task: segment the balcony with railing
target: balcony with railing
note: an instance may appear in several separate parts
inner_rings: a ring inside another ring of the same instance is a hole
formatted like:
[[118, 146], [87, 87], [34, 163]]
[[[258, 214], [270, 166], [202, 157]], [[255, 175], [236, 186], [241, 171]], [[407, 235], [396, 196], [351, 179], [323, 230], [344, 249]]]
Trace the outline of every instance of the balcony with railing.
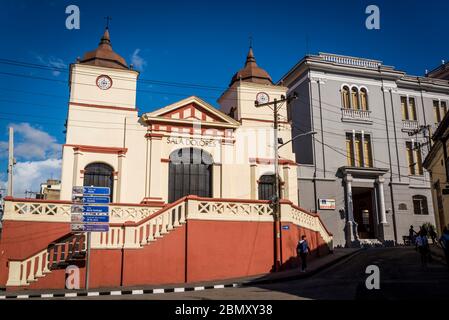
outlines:
[[341, 109], [342, 113], [342, 121], [353, 122], [357, 122], [368, 123], [368, 124], [372, 123], [371, 116], [371, 111], [365, 110], [343, 108]]
[[419, 129], [419, 122], [415, 120], [403, 120], [402, 123], [402, 131], [407, 132], [409, 132], [414, 131]]

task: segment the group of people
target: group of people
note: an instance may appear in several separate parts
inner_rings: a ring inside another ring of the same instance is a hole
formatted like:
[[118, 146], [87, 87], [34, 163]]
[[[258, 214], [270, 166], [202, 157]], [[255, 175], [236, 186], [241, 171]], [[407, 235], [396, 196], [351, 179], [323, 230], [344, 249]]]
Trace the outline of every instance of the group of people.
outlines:
[[[419, 232], [415, 232], [412, 225], [409, 230], [409, 234], [410, 242], [414, 244], [421, 257], [421, 262], [422, 266], [426, 266], [431, 257], [430, 248], [428, 240], [428, 235], [432, 240], [432, 244], [436, 244], [437, 233], [432, 229], [428, 231], [424, 228], [421, 227]], [[446, 261], [449, 268], [449, 231], [448, 227], [445, 227], [441, 236], [438, 241], [442, 248], [445, 255]]]

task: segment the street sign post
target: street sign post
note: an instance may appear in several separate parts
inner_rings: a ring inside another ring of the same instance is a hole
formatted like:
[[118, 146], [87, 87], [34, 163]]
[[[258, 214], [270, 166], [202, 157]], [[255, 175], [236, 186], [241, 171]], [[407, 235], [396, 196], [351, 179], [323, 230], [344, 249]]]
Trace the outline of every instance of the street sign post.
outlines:
[[109, 232], [109, 214], [110, 192], [110, 188], [105, 187], [85, 186], [80, 187], [73, 187], [72, 194], [72, 200], [73, 204], [71, 208], [71, 228], [72, 232], [87, 232], [87, 238], [86, 272], [85, 283], [85, 288], [87, 292], [89, 288], [90, 258], [91, 236], [91, 232]]

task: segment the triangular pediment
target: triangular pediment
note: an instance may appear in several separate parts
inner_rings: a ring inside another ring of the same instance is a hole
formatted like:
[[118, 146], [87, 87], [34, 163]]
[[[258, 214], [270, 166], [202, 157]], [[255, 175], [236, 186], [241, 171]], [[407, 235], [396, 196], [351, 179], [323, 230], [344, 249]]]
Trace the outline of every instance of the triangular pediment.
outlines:
[[182, 123], [191, 123], [200, 122], [211, 126], [228, 127], [238, 127], [240, 123], [217, 109], [198, 97], [193, 96], [159, 109], [142, 115], [143, 120], [149, 122]]

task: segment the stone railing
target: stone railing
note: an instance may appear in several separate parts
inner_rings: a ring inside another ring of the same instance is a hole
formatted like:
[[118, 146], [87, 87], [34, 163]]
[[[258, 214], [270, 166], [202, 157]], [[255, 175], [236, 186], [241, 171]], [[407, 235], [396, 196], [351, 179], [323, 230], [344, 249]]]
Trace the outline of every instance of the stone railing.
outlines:
[[[5, 200], [5, 207], [3, 220], [51, 222], [71, 222], [71, 207], [72, 203], [68, 201], [59, 201], [28, 199], [17, 199], [7, 197]], [[116, 204], [110, 204], [110, 223], [123, 223], [129, 221], [137, 222], [148, 217], [161, 209], [163, 205]]]
[[350, 109], [342, 108], [342, 120], [345, 121], [359, 121], [366, 122], [370, 123], [371, 121], [371, 111], [366, 110], [362, 110]]
[[419, 122], [415, 120], [403, 120], [402, 123], [402, 130], [405, 131], [414, 131], [419, 129]]
[[162, 237], [170, 231], [186, 222], [186, 203], [188, 198], [183, 198], [169, 205], [168, 205], [156, 213], [144, 219], [137, 223], [133, 222], [128, 222], [124, 224], [111, 224], [108, 232], [98, 233], [92, 233], [92, 248], [99, 249], [140, 248]]
[[24, 286], [28, 285], [33, 282], [51, 272], [48, 266], [49, 254], [46, 247], [45, 249], [33, 255], [26, 259], [21, 261], [17, 260], [9, 260], [9, 273], [8, 280], [5, 286]]
[[310, 230], [318, 232], [332, 251], [333, 248], [333, 235], [329, 232], [320, 218], [318, 214], [312, 214], [294, 205], [288, 201], [283, 201], [281, 204], [281, 218], [283, 222], [290, 222], [301, 227], [306, 228]]
[[194, 198], [189, 200], [189, 207], [188, 215], [189, 219], [202, 219], [206, 218], [216, 220], [252, 221], [273, 221], [273, 210], [269, 205], [269, 201], [261, 201], [229, 199], [208, 199]]
[[86, 250], [86, 244], [84, 234], [69, 234], [52, 243], [46, 248], [38, 252], [23, 260], [9, 260], [8, 264], [9, 268], [9, 274], [6, 286], [27, 286], [36, 281], [40, 278], [44, 277], [54, 269], [61, 267], [66, 267], [71, 262], [75, 260], [84, 259]]
[[336, 55], [332, 54], [320, 53], [320, 56], [323, 60], [334, 63], [359, 67], [374, 68], [376, 69], [383, 64], [381, 61], [367, 59], [345, 56]]

